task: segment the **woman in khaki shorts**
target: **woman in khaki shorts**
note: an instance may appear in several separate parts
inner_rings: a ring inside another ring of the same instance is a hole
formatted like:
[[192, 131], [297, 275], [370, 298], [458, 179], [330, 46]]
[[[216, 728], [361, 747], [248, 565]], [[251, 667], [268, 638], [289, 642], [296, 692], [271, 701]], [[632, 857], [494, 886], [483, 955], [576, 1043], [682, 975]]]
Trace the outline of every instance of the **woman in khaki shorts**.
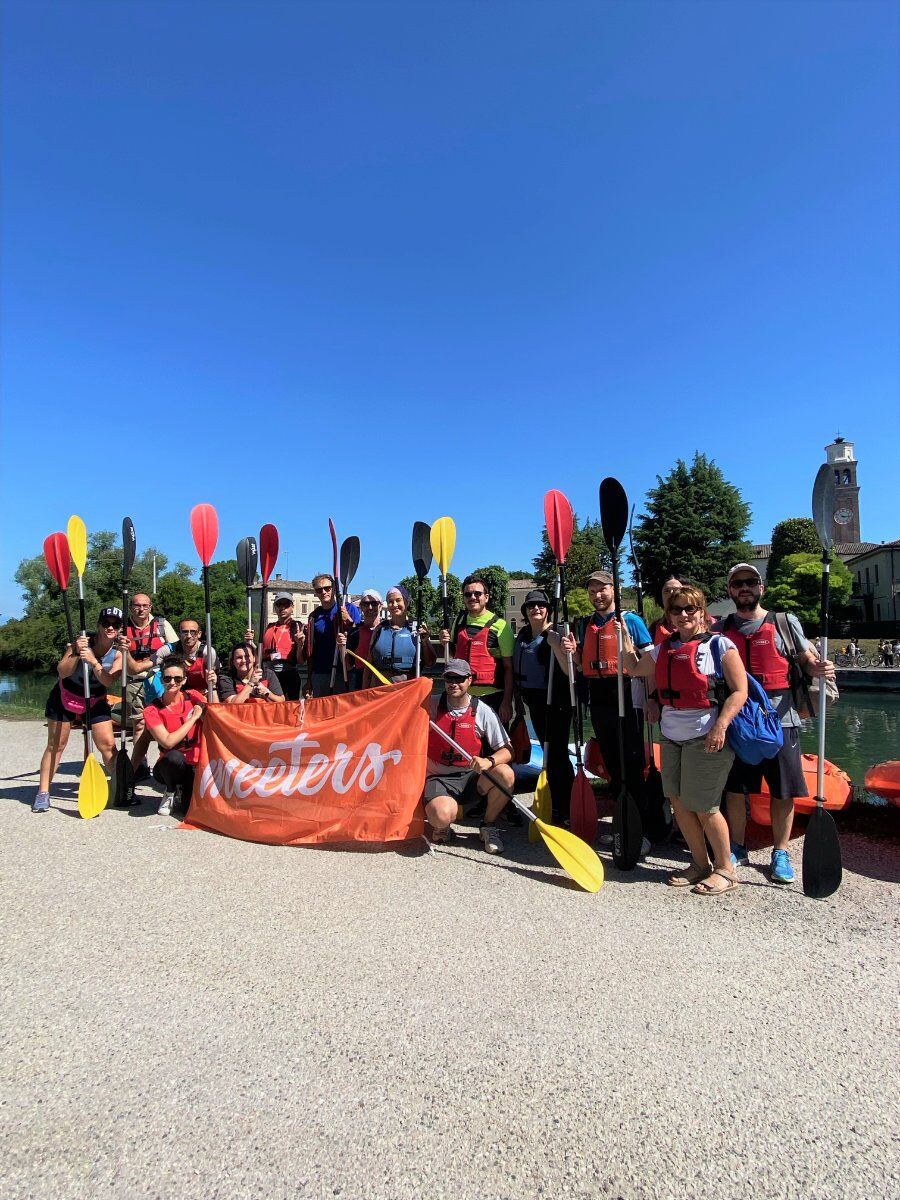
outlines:
[[[719, 895], [734, 888], [738, 881], [731, 865], [728, 826], [720, 810], [721, 795], [735, 754], [726, 744], [726, 729], [747, 698], [747, 676], [737, 649], [726, 636], [706, 633], [709, 623], [704, 593], [697, 587], [682, 587], [667, 596], [666, 622], [676, 635], [652, 647], [639, 659], [623, 625], [624, 665], [632, 676], [654, 678], [661, 707], [661, 762], [664, 790], [672, 804], [677, 823], [692, 853], [691, 867], [667, 880], [671, 886], [690, 886], [698, 895]], [[724, 679], [716, 687], [712, 640], [717, 638]], [[708, 862], [707, 839], [713, 851], [714, 863]]]

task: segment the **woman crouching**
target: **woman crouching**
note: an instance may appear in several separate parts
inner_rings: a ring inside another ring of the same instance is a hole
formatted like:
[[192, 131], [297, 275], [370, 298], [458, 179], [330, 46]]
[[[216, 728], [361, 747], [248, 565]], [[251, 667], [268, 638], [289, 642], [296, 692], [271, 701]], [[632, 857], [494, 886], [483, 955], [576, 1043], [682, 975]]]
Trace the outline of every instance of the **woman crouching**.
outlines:
[[186, 811], [192, 795], [195, 767], [199, 759], [200, 743], [200, 722], [204, 711], [205, 697], [193, 690], [186, 690], [187, 671], [184, 659], [177, 655], [165, 657], [160, 666], [163, 695], [158, 701], [144, 708], [145, 726], [160, 748], [160, 755], [153, 769], [153, 776], [165, 787], [165, 795], [157, 810], [160, 815], [171, 815], [176, 801], [176, 791], [181, 792], [180, 811]]
[[[676, 632], [638, 657], [623, 625], [624, 666], [635, 677], [654, 678], [661, 709], [661, 762], [664, 792], [671, 802], [677, 823], [691, 851], [691, 866], [667, 879], [670, 886], [689, 886], [700, 895], [719, 895], [734, 888], [738, 881], [731, 865], [728, 826], [720, 810], [721, 795], [735, 754], [726, 744], [726, 730], [747, 699], [747, 675], [736, 647], [725, 635], [708, 633], [709, 618], [704, 594], [698, 587], [686, 586], [673, 591], [666, 599], [666, 624]], [[716, 681], [715, 654], [720, 657], [724, 685]], [[708, 861], [707, 840], [713, 851], [713, 864]]]

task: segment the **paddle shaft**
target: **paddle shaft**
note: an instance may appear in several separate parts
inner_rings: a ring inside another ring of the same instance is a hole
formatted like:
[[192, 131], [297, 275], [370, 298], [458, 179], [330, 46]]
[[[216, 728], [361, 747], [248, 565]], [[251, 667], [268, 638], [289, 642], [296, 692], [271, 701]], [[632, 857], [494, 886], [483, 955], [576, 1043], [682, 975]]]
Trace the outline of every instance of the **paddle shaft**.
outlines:
[[[125, 753], [127, 732], [128, 712], [127, 686], [128, 674], [128, 653], [127, 649], [122, 652], [121, 684], [122, 694], [122, 717], [120, 733], [120, 753]], [[128, 576], [123, 573], [122, 584], [122, 596], [123, 630], [125, 615], [128, 611], [128, 600], [129, 596], [128, 585]]]
[[336, 599], [335, 630], [335, 645], [330, 680], [330, 688], [333, 689], [335, 684], [340, 648], [337, 642], [337, 635], [340, 631], [341, 627], [341, 612], [343, 604], [339, 577], [336, 575], [334, 581], [334, 587]]
[[620, 771], [624, 787], [625, 771], [624, 732], [624, 722], [625, 718], [624, 705], [623, 637], [621, 626], [622, 621], [620, 588], [618, 566], [618, 546], [611, 547], [614, 591], [614, 608], [615, 618], [619, 627], [617, 634], [617, 692], [618, 714], [618, 748], [620, 764]]
[[[830, 595], [830, 574], [831, 554], [827, 548], [823, 548], [822, 567], [820, 616], [821, 632], [821, 661], [827, 660], [828, 652]], [[818, 724], [818, 751], [816, 804], [820, 806], [824, 805], [824, 775], [826, 732], [826, 714], [825, 689], [824, 680], [820, 680]]]
[[[441, 583], [442, 605], [443, 627], [449, 632], [450, 627], [446, 575], [442, 572], [440, 576]], [[444, 662], [445, 666], [449, 663], [450, 657], [450, 644], [449, 641], [444, 645]]]
[[415, 651], [415, 677], [419, 678], [421, 674], [421, 638], [420, 627], [422, 623], [423, 611], [423, 580], [421, 576], [418, 576], [418, 580], [416, 606], [416, 612], [415, 635], [416, 640]]
[[[83, 728], [86, 757], [92, 753], [93, 747], [91, 724], [90, 679], [90, 669], [86, 661], [82, 661], [83, 687], [85, 703], [86, 707], [84, 717]], [[85, 607], [83, 588], [83, 576], [78, 574], [78, 588], [79, 614], [81, 626], [81, 636], [87, 637]]]
[[[207, 664], [208, 668], [212, 660], [211, 612], [208, 567], [203, 565], [203, 579], [205, 606]], [[207, 670], [207, 691], [208, 703], [212, 704], [214, 700], [212, 681], [208, 678], [209, 672]]]

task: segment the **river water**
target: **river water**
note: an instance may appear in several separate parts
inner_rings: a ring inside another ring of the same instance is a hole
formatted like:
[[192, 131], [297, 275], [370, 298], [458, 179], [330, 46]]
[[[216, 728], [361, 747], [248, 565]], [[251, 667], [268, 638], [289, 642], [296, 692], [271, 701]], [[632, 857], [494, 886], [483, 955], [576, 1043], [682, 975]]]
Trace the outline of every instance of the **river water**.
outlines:
[[[845, 692], [841, 694], [839, 703], [828, 711], [826, 757], [846, 771], [856, 786], [862, 787], [866, 769], [873, 764], [887, 759], [900, 758], [900, 692]], [[56, 677], [37, 673], [0, 673], [0, 715], [6, 705], [11, 712], [24, 707], [32, 709], [36, 715], [43, 712], [44, 703]], [[807, 722], [802, 735], [803, 749], [809, 752], [817, 752], [817, 730], [814, 722]]]

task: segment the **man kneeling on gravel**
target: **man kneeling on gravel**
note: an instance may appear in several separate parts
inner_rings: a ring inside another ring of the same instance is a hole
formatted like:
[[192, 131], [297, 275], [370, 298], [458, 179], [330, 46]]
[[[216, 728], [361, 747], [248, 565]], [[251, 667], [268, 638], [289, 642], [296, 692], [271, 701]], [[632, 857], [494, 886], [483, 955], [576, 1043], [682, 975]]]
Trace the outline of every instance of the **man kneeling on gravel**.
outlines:
[[426, 815], [432, 827], [432, 842], [446, 843], [451, 835], [450, 825], [455, 820], [485, 804], [485, 811], [479, 832], [486, 851], [492, 854], [503, 852], [503, 844], [494, 823], [507, 803], [508, 797], [484, 775], [486, 770], [511, 791], [514, 781], [513, 769], [509, 766], [512, 753], [507, 735], [495, 712], [476, 697], [470, 697], [471, 670], [466, 660], [454, 658], [444, 668], [445, 693], [431, 700], [432, 721], [466, 752], [462, 755], [433, 729], [429, 731], [427, 772], [423, 800]]

